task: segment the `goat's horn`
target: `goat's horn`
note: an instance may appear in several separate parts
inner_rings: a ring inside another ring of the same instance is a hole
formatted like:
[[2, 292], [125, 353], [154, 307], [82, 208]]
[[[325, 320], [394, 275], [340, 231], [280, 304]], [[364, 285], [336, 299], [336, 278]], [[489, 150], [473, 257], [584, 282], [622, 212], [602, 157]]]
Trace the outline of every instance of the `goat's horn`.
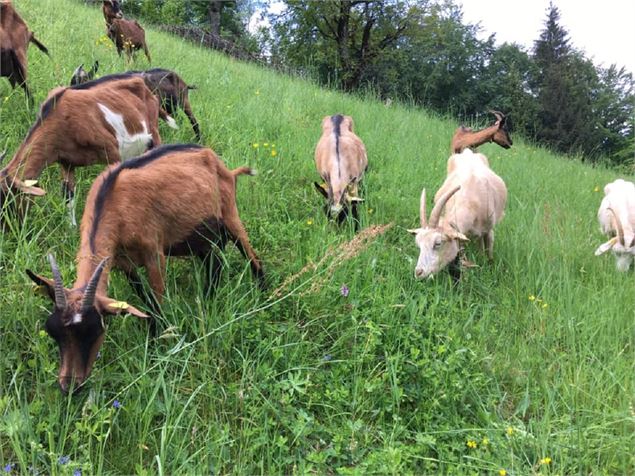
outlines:
[[615, 220], [617, 231], [618, 239], [619, 243], [623, 246], [626, 246], [625, 242], [624, 231], [621, 222], [613, 209], [609, 207], [608, 209], [612, 213]]
[[66, 296], [65, 293], [63, 283], [60, 272], [53, 254], [49, 254], [48, 259], [51, 266], [54, 282], [55, 308], [61, 310], [65, 310], [67, 306]]
[[500, 121], [504, 120], [505, 116], [502, 112], [495, 110], [489, 110], [490, 113], [494, 115], [497, 119], [499, 121]]
[[105, 257], [99, 264], [95, 270], [91, 278], [86, 286], [83, 299], [81, 305], [81, 314], [87, 311], [93, 307], [98, 283], [100, 279], [102, 273], [109, 258]]
[[424, 188], [421, 195], [420, 202], [420, 223], [422, 228], [425, 228], [427, 226], [426, 209], [426, 192], [425, 188]]
[[434, 206], [432, 211], [430, 215], [429, 226], [432, 227], [437, 227], [438, 223], [441, 213], [444, 207], [447, 202], [462, 186], [458, 185], [443, 195]]

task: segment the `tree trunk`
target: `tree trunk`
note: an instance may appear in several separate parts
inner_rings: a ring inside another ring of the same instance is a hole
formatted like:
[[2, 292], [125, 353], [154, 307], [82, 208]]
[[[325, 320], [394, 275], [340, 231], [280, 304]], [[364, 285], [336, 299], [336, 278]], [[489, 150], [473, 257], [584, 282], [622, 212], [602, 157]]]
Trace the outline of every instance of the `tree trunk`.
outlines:
[[210, 0], [209, 5], [208, 12], [210, 24], [210, 32], [215, 35], [220, 36], [221, 22], [221, 13], [223, 5], [223, 0]]

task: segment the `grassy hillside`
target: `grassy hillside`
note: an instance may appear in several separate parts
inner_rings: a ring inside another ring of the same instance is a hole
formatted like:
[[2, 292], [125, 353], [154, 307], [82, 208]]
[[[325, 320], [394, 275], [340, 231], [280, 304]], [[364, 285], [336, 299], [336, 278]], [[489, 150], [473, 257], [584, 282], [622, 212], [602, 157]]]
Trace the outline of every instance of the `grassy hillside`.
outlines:
[[[109, 319], [106, 339], [86, 390], [76, 397], [63, 397], [56, 384], [57, 348], [42, 328], [52, 304], [35, 293], [24, 268], [50, 276], [46, 253], [54, 252], [68, 286], [74, 279], [78, 230], [70, 226], [62, 200], [58, 167], [47, 169], [40, 182], [49, 194], [34, 201], [25, 222], [0, 238], [0, 464], [15, 473], [73, 474], [220, 474], [361, 473], [400, 474], [625, 474], [635, 472], [634, 273], [617, 274], [612, 257], [595, 258], [592, 251], [602, 242], [595, 216], [604, 184], [618, 177], [612, 171], [593, 169], [516, 141], [508, 152], [492, 144], [480, 148], [510, 188], [506, 217], [497, 229], [494, 264], [470, 250], [480, 268], [469, 269], [455, 288], [446, 273], [429, 282], [412, 279], [418, 250], [406, 229], [417, 225], [421, 187], [434, 191], [442, 184], [453, 125], [414, 109], [346, 96], [238, 62], [148, 29], [148, 43], [156, 66], [173, 69], [199, 88], [189, 95], [206, 143], [231, 167], [247, 164], [260, 170], [257, 177], [240, 179], [237, 201], [252, 243], [263, 259], [270, 282], [269, 292], [257, 292], [246, 262], [231, 245], [220, 289], [208, 300], [202, 290], [202, 268], [193, 260], [169, 260], [161, 338], [149, 340], [146, 326], [131, 316]], [[52, 54], [51, 60], [32, 47], [29, 52], [30, 84], [39, 103], [54, 86], [67, 83], [76, 65], [99, 59], [104, 73], [148, 67], [144, 57], [128, 66], [104, 38], [102, 12], [67, 0], [19, 0], [16, 7]], [[337, 229], [324, 218], [312, 181], [317, 178], [312, 158], [324, 114], [350, 113], [369, 153], [362, 232], [356, 238], [352, 228]], [[25, 135], [37, 112], [25, 107], [24, 95], [0, 79], [0, 147], [13, 153]], [[113, 272], [110, 296], [141, 305], [121, 275]], [[183, 114], [178, 132], [161, 125], [164, 142], [190, 142], [194, 137]], [[101, 167], [79, 170], [80, 204]], [[345, 298], [339, 291], [345, 284], [351, 291]]]

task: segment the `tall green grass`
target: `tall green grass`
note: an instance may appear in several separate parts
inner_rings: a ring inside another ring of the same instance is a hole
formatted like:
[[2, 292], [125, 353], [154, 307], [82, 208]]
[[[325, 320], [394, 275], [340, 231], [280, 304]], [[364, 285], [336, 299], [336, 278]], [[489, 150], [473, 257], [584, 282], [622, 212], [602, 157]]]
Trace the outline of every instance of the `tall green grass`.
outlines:
[[[39, 181], [49, 194], [32, 202], [25, 221], [0, 237], [0, 464], [15, 473], [71, 474], [78, 469], [85, 474], [274, 474], [278, 473], [483, 474], [626, 474], [635, 472], [633, 272], [618, 275], [611, 257], [594, 258], [593, 251], [601, 241], [595, 217], [604, 184], [617, 178], [614, 172], [589, 167], [516, 141], [508, 152], [492, 144], [480, 148], [510, 189], [506, 217], [497, 228], [494, 264], [470, 248], [469, 254], [481, 267], [468, 270], [456, 287], [444, 273], [433, 281], [414, 281], [413, 272], [418, 250], [406, 229], [418, 224], [418, 199], [423, 186], [434, 192], [443, 181], [453, 124], [412, 108], [344, 95], [235, 61], [148, 28], [147, 38], [156, 66], [173, 69], [198, 88], [189, 95], [207, 144], [231, 167], [247, 164], [260, 170], [259, 176], [239, 180], [237, 201], [253, 245], [264, 261], [271, 285], [268, 292], [257, 291], [245, 260], [229, 246], [222, 282], [212, 298], [205, 297], [203, 271], [195, 260], [169, 260], [161, 338], [149, 339], [146, 326], [132, 317], [110, 318], [106, 340], [86, 390], [76, 397], [64, 397], [56, 386], [57, 350], [42, 328], [52, 304], [34, 293], [24, 268], [50, 276], [45, 254], [54, 252], [67, 285], [74, 280], [78, 230], [70, 226], [60, 191], [60, 175], [54, 166]], [[323, 116], [339, 112], [351, 115], [370, 156], [361, 226], [393, 223], [391, 228], [366, 243], [352, 259], [322, 258], [355, 237], [351, 227], [337, 228], [326, 220], [311, 182], [317, 178], [312, 158]], [[32, 47], [29, 52], [30, 85], [40, 102], [54, 85], [67, 84], [76, 65], [99, 59], [104, 73], [148, 67], [144, 57], [128, 66], [105, 41], [102, 12], [65, 0], [21, 0], [16, 7], [51, 52], [51, 60]], [[27, 109], [23, 94], [0, 81], [0, 146], [14, 153], [37, 113]], [[164, 142], [188, 142], [194, 139], [185, 116], [178, 116], [179, 132], [161, 126]], [[141, 305], [121, 275], [113, 272], [110, 296]], [[79, 211], [99, 166], [79, 171]], [[308, 265], [308, 270], [275, 297], [272, 291]], [[351, 290], [346, 298], [339, 291], [344, 284]]]

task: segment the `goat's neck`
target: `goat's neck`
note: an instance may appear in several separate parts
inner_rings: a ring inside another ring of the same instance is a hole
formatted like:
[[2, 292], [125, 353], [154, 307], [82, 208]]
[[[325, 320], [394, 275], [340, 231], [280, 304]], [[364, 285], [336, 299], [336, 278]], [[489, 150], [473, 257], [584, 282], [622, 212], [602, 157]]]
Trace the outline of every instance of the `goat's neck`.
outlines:
[[38, 134], [38, 136], [32, 138], [27, 142], [22, 144], [13, 158], [1, 172], [2, 176], [10, 178], [17, 178], [21, 180], [37, 179], [45, 168], [52, 163], [57, 162], [57, 155], [53, 152], [53, 148], [45, 139], [41, 139], [47, 135]]
[[487, 142], [491, 142], [499, 127], [496, 124], [479, 131], [462, 131], [461, 134], [455, 142], [453, 149], [454, 149], [454, 153], [459, 153], [468, 148], [475, 148]]
[[[93, 275], [97, 267], [104, 257], [111, 256], [105, 249], [105, 254], [99, 253], [93, 254], [80, 252], [77, 257], [77, 278], [72, 289], [76, 289], [85, 287]], [[107, 291], [109, 278], [109, 271], [110, 267], [109, 262], [101, 275], [97, 288], [97, 294], [103, 295], [107, 295]]]

